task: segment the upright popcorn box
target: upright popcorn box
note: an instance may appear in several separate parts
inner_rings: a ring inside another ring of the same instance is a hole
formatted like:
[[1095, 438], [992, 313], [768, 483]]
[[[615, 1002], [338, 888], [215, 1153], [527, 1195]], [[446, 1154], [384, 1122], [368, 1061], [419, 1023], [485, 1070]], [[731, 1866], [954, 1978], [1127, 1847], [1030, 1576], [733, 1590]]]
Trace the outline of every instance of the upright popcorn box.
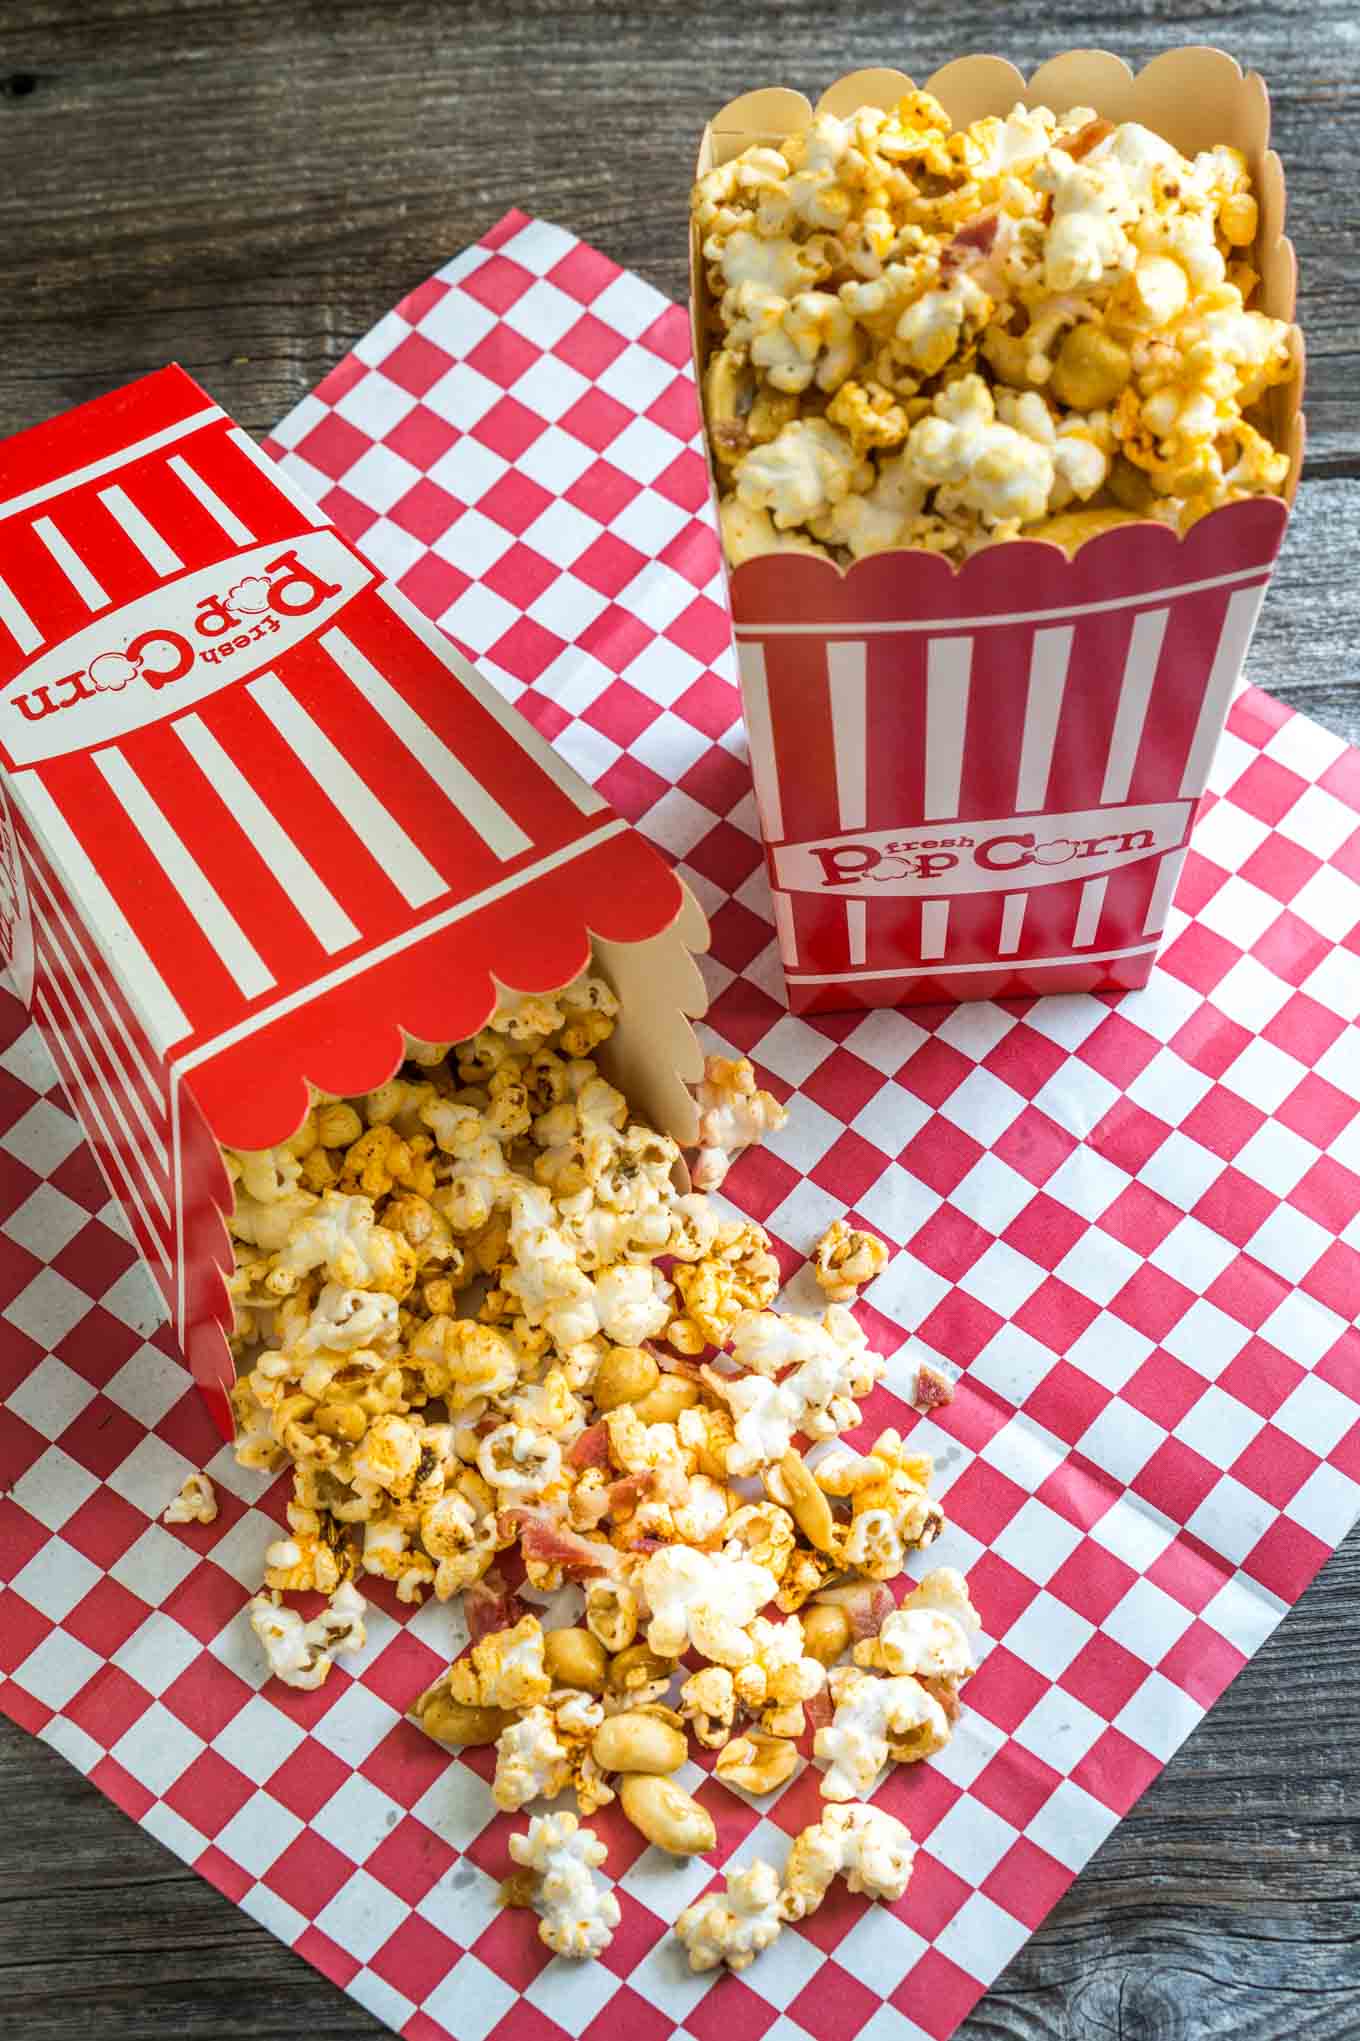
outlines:
[[360, 1095], [391, 1076], [407, 1044], [465, 1039], [490, 1017], [498, 990], [556, 991], [592, 963], [621, 998], [620, 1024], [600, 1060], [654, 1125], [691, 1142], [701, 1061], [689, 1022], [706, 1004], [693, 952], [707, 944], [705, 920], [679, 880], [417, 610], [381, 577], [182, 370], [172, 366], [0, 446], [0, 955], [32, 1012], [220, 1427], [231, 1436], [227, 1215], [233, 1195], [218, 1143], [252, 1151], [286, 1140], [305, 1116], [310, 1092]]
[[[796, 1012], [1135, 988], [1146, 983], [1158, 950], [1197, 808], [1287, 521], [1286, 501], [1264, 498], [1222, 506], [1181, 537], [1154, 522], [1125, 525], [1089, 540], [1070, 560], [1055, 544], [1020, 540], [983, 549], [958, 568], [921, 549], [870, 555], [848, 568], [793, 552], [750, 559], [728, 574], [754, 780], [790, 1008]], [[1154, 60], [1135, 78], [1118, 58], [1087, 50], [1055, 57], [1029, 80], [997, 57], [964, 57], [926, 81], [958, 127], [1025, 102], [1144, 123], [1186, 154], [1222, 142], [1245, 153], [1260, 203], [1257, 309], [1291, 320], [1295, 279], [1280, 163], [1269, 147], [1269, 104], [1263, 81], [1217, 50], [1187, 47]], [[814, 117], [802, 95], [773, 87], [733, 100], [704, 131], [699, 175], [754, 145], [773, 146]], [[864, 105], [892, 107], [911, 86], [900, 71], [851, 73], [824, 94], [815, 111], [845, 116]], [[1291, 457], [1285, 500], [1292, 501], [1303, 453], [1301, 352], [1292, 382], [1270, 392], [1272, 437]], [[713, 323], [697, 236], [692, 247], [694, 358], [701, 378]]]

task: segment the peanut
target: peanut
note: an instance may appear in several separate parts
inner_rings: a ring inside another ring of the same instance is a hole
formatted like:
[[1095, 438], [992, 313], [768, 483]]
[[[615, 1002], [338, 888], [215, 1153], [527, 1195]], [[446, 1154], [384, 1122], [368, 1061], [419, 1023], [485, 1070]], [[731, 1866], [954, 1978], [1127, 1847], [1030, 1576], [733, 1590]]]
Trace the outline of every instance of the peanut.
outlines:
[[660, 1370], [652, 1355], [643, 1348], [616, 1346], [611, 1348], [600, 1363], [591, 1392], [598, 1411], [605, 1413], [622, 1405], [638, 1403], [652, 1392], [660, 1381]]
[[681, 1411], [697, 1404], [700, 1399], [698, 1386], [683, 1375], [668, 1374], [660, 1377], [655, 1387], [639, 1400], [635, 1406], [639, 1417], [645, 1424], [662, 1423], [674, 1423]]
[[544, 1635], [544, 1664], [554, 1686], [577, 1689], [598, 1695], [604, 1692], [608, 1669], [608, 1659], [604, 1646], [588, 1629], [574, 1627], [551, 1630]]
[[833, 1552], [837, 1541], [837, 1526], [829, 1502], [797, 1451], [791, 1448], [780, 1462], [779, 1471], [789, 1510], [809, 1543], [822, 1552]]
[[851, 1641], [851, 1628], [843, 1608], [833, 1604], [819, 1603], [805, 1608], [802, 1615], [804, 1654], [828, 1667], [839, 1658]]
[[489, 1707], [472, 1706], [455, 1701], [445, 1692], [436, 1691], [416, 1706], [415, 1717], [426, 1734], [447, 1747], [482, 1746], [494, 1743], [507, 1725], [516, 1719], [515, 1713]]
[[626, 1711], [606, 1719], [595, 1733], [591, 1748], [594, 1759], [603, 1771], [637, 1774], [668, 1775], [684, 1764], [687, 1753], [687, 1742], [683, 1732], [658, 1717], [637, 1711]]
[[624, 1814], [649, 1841], [674, 1856], [689, 1856], [706, 1852], [716, 1847], [716, 1829], [711, 1817], [696, 1800], [670, 1779], [648, 1774], [623, 1776], [619, 1783], [619, 1798]]
[[661, 1658], [643, 1642], [636, 1642], [616, 1654], [610, 1661], [608, 1683], [611, 1689], [624, 1692], [649, 1686], [658, 1681], [668, 1679], [676, 1670], [676, 1661]]
[[731, 1740], [720, 1753], [714, 1771], [725, 1783], [756, 1796], [769, 1793], [788, 1779], [796, 1768], [798, 1760], [797, 1746], [790, 1740], [753, 1730]]

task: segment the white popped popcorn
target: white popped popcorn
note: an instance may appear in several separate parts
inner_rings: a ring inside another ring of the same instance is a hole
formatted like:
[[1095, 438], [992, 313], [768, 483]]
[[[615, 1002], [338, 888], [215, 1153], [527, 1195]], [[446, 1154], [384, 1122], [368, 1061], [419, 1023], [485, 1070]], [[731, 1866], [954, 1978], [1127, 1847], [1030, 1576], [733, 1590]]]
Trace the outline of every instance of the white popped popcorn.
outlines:
[[289, 1686], [310, 1691], [322, 1686], [331, 1668], [334, 1654], [361, 1650], [366, 1642], [364, 1619], [367, 1605], [350, 1583], [345, 1581], [332, 1595], [327, 1609], [307, 1623], [295, 1610], [276, 1604], [268, 1595], [257, 1595], [250, 1605], [250, 1623], [266, 1654], [271, 1674]]
[[725, 1892], [710, 1892], [684, 1910], [675, 1921], [675, 1933], [687, 1951], [691, 1970], [700, 1973], [724, 1964], [734, 1972], [744, 1970], [781, 1933], [780, 1880], [774, 1868], [757, 1857], [748, 1866], [727, 1876]]
[[526, 1834], [511, 1836], [509, 1847], [514, 1861], [534, 1873], [533, 1902], [541, 1915], [539, 1936], [556, 1954], [575, 1959], [598, 1958], [609, 1945], [621, 1917], [619, 1903], [612, 1891], [596, 1881], [592, 1873], [606, 1861], [607, 1852], [603, 1843], [569, 1811], [532, 1818]]
[[690, 1645], [716, 1664], [734, 1667], [746, 1666], [758, 1656], [750, 1627], [759, 1610], [774, 1599], [778, 1583], [765, 1567], [724, 1553], [705, 1553], [679, 1544], [651, 1554], [641, 1572], [641, 1590], [652, 1613], [646, 1634], [649, 1647], [660, 1656], [679, 1657]]
[[219, 1507], [212, 1482], [206, 1474], [195, 1472], [187, 1476], [178, 1494], [162, 1513], [162, 1521], [169, 1524], [194, 1522], [209, 1524], [217, 1519]]
[[818, 1823], [802, 1830], [794, 1840], [786, 1866], [780, 1904], [781, 1917], [787, 1921], [803, 1920], [819, 1908], [836, 1875], [843, 1875], [851, 1893], [863, 1893], [873, 1900], [895, 1902], [904, 1895], [914, 1866], [916, 1845], [905, 1824], [885, 1810], [874, 1806], [854, 1804], [829, 1806]]
[[[696, 1094], [700, 1110], [697, 1157], [692, 1173], [695, 1184], [706, 1191], [719, 1188], [734, 1156], [746, 1147], [759, 1142], [768, 1131], [777, 1131], [787, 1122], [788, 1112], [771, 1093], [758, 1088], [750, 1060], [709, 1056]], [[742, 499], [760, 509], [749, 496]], [[785, 517], [784, 523], [798, 522], [793, 517]], [[775, 524], [782, 522], [776, 511]]]
[[855, 1666], [833, 1668], [828, 1680], [836, 1706], [832, 1722], [816, 1731], [813, 1754], [829, 1762], [820, 1787], [823, 1797], [833, 1800], [867, 1799], [890, 1756], [907, 1760], [924, 1757], [950, 1741], [949, 1723], [941, 1703], [914, 1679], [906, 1676], [879, 1678]]

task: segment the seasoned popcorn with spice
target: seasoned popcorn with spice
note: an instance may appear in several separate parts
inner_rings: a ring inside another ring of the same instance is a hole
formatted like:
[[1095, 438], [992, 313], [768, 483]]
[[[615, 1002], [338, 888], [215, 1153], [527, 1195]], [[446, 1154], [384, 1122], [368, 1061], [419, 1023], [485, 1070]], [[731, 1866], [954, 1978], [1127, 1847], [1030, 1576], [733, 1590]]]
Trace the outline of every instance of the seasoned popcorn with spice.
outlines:
[[209, 1524], [217, 1519], [219, 1508], [213, 1484], [206, 1474], [195, 1472], [187, 1476], [179, 1492], [162, 1513], [162, 1521], [169, 1524], [194, 1522]]
[[557, 1954], [575, 1959], [598, 1958], [609, 1945], [621, 1918], [619, 1902], [609, 1888], [596, 1882], [593, 1873], [606, 1861], [606, 1846], [570, 1812], [533, 1817], [526, 1834], [511, 1836], [509, 1846], [512, 1859], [533, 1874], [532, 1903], [540, 1913], [539, 1938]]
[[818, 551], [845, 562], [890, 547], [917, 547], [961, 557], [992, 540], [1035, 535], [1078, 544], [1084, 528], [1048, 529], [1075, 505], [1154, 518], [1182, 531], [1219, 503], [1283, 491], [1289, 464], [1255, 411], [1266, 391], [1294, 375], [1290, 327], [1252, 307], [1257, 205], [1243, 154], [1223, 145], [1187, 158], [1141, 124], [1023, 105], [956, 130], [938, 101], [914, 88], [892, 109], [819, 116], [772, 147], [763, 141], [700, 179], [691, 204], [715, 325], [702, 387], [709, 438], [723, 491], [719, 520], [730, 565], [773, 551]]
[[787, 1861], [780, 1901], [780, 1917], [792, 1923], [817, 1911], [837, 1874], [844, 1876], [849, 1890], [879, 1901], [895, 1902], [904, 1895], [915, 1863], [916, 1845], [905, 1823], [877, 1806], [851, 1804], [829, 1806], [818, 1823], [801, 1831], [794, 1841]]
[[779, 1936], [782, 1928], [779, 1875], [769, 1864], [757, 1857], [746, 1867], [727, 1876], [725, 1892], [711, 1891], [685, 1909], [675, 1921], [675, 1932], [687, 1952], [691, 1970], [702, 1973], [724, 1964], [732, 1971], [742, 1971]]

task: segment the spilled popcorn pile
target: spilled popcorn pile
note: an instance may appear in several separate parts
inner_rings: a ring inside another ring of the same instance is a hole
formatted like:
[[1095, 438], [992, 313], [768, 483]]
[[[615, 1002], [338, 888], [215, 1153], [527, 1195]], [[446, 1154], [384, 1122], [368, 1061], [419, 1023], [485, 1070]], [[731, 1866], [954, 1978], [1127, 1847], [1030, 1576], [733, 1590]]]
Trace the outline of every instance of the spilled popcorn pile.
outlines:
[[1288, 324], [1248, 308], [1259, 279], [1250, 261], [1259, 215], [1243, 153], [1220, 145], [1187, 159], [1144, 125], [1021, 105], [957, 131], [932, 95], [914, 89], [890, 112], [866, 106], [845, 120], [825, 113], [775, 147], [754, 146], [701, 178], [691, 203], [713, 311], [703, 399], [722, 490], [721, 525], [730, 564], [782, 549], [847, 559], [909, 545], [960, 558], [993, 540], [1040, 536], [1068, 546], [1130, 518], [1155, 518], [1182, 531], [1218, 504], [1283, 489], [1290, 462], [1271, 443], [1257, 407], [1267, 390], [1294, 375]]
[[[860, 1400], [884, 1372], [845, 1302], [884, 1265], [884, 1244], [839, 1222], [815, 1249], [816, 1276], [832, 1300], [818, 1318], [773, 1311], [781, 1272], [761, 1227], [676, 1184], [677, 1144], [635, 1120], [592, 1056], [613, 1030], [618, 1003], [603, 979], [585, 975], [556, 996], [508, 996], [479, 1034], [454, 1046], [412, 1043], [402, 1072], [364, 1098], [318, 1098], [294, 1137], [267, 1152], [232, 1153], [237, 1456], [249, 1468], [293, 1470], [287, 1534], [270, 1544], [250, 1620], [275, 1676], [299, 1689], [320, 1686], [336, 1655], [365, 1645], [363, 1579], [386, 1579], [402, 1602], [462, 1595], [471, 1647], [412, 1705], [412, 1720], [444, 1746], [495, 1745], [494, 1801], [510, 1813], [571, 1790], [583, 1816], [613, 1801], [651, 1843], [681, 1857], [715, 1847], [712, 1817], [676, 1779], [695, 1737], [727, 1784], [759, 1796], [792, 1777], [809, 1734], [830, 1802], [864, 1802], [885, 1763], [923, 1759], [949, 1741], [977, 1622], [961, 1575], [937, 1568], [895, 1606], [891, 1583], [942, 1528], [929, 1459], [886, 1430], [862, 1453], [835, 1446], [813, 1464], [795, 1440], [828, 1441], [860, 1423]], [[844, 1874], [853, 1890], [894, 1898], [905, 1888], [914, 1846], [902, 1825], [874, 1808], [834, 1806], [795, 1842], [784, 1877], [758, 1862], [687, 1910], [676, 1927], [695, 1969], [746, 1963]], [[592, 1876], [605, 1850], [571, 1813], [554, 1812], [513, 1840], [512, 1900], [538, 1908], [542, 1939], [563, 1956], [598, 1956], [618, 1923], [618, 1903]], [[699, 1178], [715, 1188], [734, 1153], [786, 1118], [745, 1062], [710, 1057], [700, 1091]], [[578, 1588], [579, 1620], [548, 1631], [495, 1563], [517, 1547], [529, 1593]], [[212, 1507], [211, 1487], [198, 1476], [170, 1510], [182, 1522]], [[283, 1598], [309, 1590], [328, 1600], [309, 1620]]]

